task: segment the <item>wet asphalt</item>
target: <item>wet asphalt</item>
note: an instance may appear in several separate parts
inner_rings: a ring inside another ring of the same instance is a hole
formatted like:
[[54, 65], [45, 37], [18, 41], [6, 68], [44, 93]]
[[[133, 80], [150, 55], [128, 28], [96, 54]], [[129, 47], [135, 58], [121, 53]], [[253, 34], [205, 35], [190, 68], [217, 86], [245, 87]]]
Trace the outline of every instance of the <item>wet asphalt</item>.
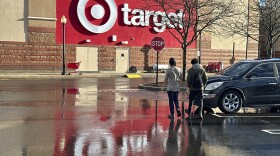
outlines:
[[[189, 118], [185, 114], [181, 117], [171, 120], [167, 118], [169, 111], [168, 100], [166, 92], [138, 89], [139, 84], [156, 82], [154, 77], [146, 77], [135, 79], [130, 79], [117, 76], [116, 77], [56, 79], [12, 79], [6, 78], [0, 80], [0, 151], [0, 156], [68, 156], [123, 155], [141, 155], [148, 156], [152, 155], [221, 156], [229, 155], [234, 156], [278, 156], [280, 151], [280, 114], [278, 109], [272, 113], [266, 108], [257, 109], [253, 108], [245, 108], [235, 115], [226, 115], [214, 108], [215, 114], [204, 114], [204, 119], [200, 120], [196, 116]], [[188, 106], [187, 92], [180, 92], [179, 97], [181, 110]], [[158, 81], [163, 81], [161, 76]]]

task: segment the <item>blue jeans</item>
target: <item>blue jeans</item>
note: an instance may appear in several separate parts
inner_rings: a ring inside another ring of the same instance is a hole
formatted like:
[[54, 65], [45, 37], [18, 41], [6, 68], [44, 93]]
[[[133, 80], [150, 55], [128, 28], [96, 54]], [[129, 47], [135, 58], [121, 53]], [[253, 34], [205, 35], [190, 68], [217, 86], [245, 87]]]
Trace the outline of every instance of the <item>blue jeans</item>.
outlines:
[[179, 108], [178, 95], [179, 91], [175, 92], [171, 91], [167, 91], [168, 96], [169, 100], [169, 102], [170, 114], [173, 115], [174, 113], [174, 105], [175, 103], [176, 111], [180, 109]]

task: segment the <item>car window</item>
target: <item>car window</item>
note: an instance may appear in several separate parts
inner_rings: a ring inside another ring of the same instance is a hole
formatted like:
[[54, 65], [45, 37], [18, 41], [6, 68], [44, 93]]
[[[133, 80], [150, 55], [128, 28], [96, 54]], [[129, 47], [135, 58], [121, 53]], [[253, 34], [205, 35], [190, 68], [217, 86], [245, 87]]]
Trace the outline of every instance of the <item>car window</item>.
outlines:
[[280, 76], [280, 63], [275, 64], [277, 65], [278, 72], [278, 76]]
[[258, 74], [255, 76], [257, 77], [274, 77], [273, 64], [274, 63], [265, 63], [267, 64], [262, 64], [254, 68], [251, 72], [252, 73]]
[[218, 73], [216, 73], [220, 75], [231, 76], [238, 76], [242, 75], [246, 72], [248, 72], [254, 65], [255, 67], [255, 63], [251, 62], [239, 62], [237, 63], [236, 63], [232, 65]]

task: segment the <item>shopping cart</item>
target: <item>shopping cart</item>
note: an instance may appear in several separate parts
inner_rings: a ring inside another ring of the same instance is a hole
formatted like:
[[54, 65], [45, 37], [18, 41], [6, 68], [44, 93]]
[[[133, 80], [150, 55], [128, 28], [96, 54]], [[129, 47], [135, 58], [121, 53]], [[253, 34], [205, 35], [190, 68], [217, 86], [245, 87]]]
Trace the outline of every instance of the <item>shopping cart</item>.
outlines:
[[71, 75], [71, 73], [78, 73], [79, 75], [83, 75], [82, 74], [79, 69], [80, 63], [82, 62], [76, 62], [74, 63], [68, 63], [68, 65], [67, 66], [70, 71], [68, 74]]
[[70, 94], [79, 94], [79, 89], [73, 88], [69, 88], [68, 90], [67, 88], [67, 93]]
[[207, 67], [207, 71], [210, 73], [211, 72], [216, 73], [214, 72], [219, 72], [222, 68], [222, 63], [220, 62], [209, 62]]

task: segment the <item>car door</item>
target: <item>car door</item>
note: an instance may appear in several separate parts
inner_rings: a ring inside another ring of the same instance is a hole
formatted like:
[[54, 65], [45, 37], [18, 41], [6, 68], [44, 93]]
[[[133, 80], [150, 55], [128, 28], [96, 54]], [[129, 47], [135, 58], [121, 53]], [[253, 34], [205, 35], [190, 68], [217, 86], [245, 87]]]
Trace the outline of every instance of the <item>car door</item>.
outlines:
[[274, 67], [274, 63], [270, 62], [272, 63], [264, 63], [257, 66], [246, 75], [250, 75], [252, 76], [248, 78], [244, 78], [245, 83], [244, 92], [247, 105], [255, 105], [270, 104], [274, 104], [280, 102], [279, 93], [278, 77], [276, 74], [276, 68]]

